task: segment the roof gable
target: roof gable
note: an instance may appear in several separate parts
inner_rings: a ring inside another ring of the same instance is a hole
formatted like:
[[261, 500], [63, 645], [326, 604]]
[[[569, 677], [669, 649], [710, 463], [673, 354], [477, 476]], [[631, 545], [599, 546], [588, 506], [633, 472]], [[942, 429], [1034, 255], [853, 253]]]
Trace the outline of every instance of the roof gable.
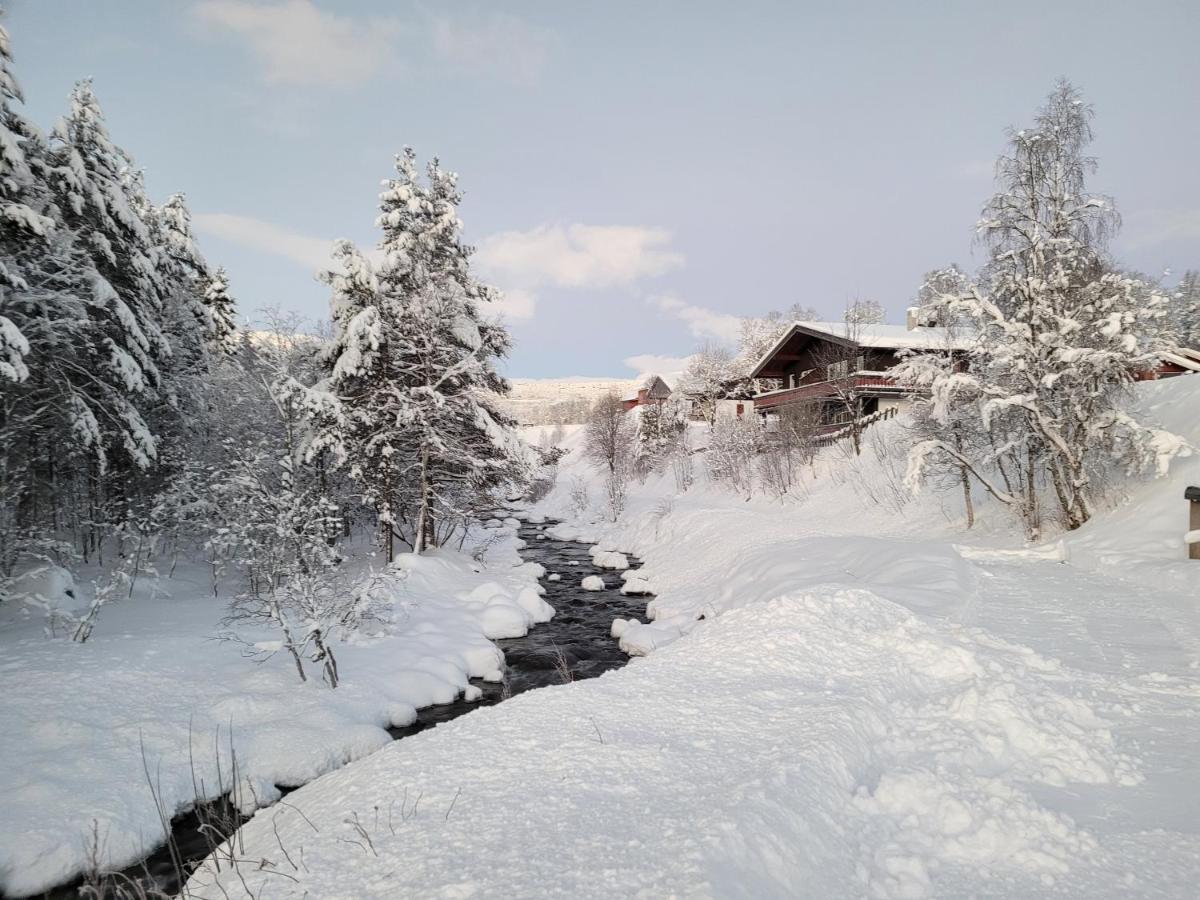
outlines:
[[966, 350], [973, 338], [973, 333], [957, 334], [946, 328], [920, 326], [910, 330], [906, 326], [879, 324], [849, 326], [843, 322], [795, 322], [785, 328], [778, 339], [758, 361], [751, 372], [751, 377], [759, 377], [760, 373], [794, 336], [800, 334], [846, 347], [903, 350]]

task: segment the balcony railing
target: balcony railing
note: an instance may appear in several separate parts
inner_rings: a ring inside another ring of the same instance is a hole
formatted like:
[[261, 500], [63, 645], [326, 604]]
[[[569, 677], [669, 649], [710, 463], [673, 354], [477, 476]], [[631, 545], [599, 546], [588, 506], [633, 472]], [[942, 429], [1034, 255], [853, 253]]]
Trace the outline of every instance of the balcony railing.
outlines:
[[807, 400], [838, 396], [848, 392], [860, 394], [890, 394], [903, 395], [917, 393], [917, 388], [899, 383], [885, 372], [859, 371], [842, 378], [817, 382], [761, 393], [754, 397], [755, 409], [767, 409]]

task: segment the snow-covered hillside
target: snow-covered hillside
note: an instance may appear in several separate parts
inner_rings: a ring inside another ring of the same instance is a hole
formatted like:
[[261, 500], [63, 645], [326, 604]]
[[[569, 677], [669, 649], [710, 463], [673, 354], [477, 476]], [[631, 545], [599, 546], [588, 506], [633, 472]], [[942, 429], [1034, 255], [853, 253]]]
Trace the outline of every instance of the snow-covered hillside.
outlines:
[[[268, 861], [262, 871], [197, 875], [198, 896], [218, 897], [241, 876], [279, 896], [500, 896], [947, 897], [1179, 897], [1192, 895], [1200, 871], [1200, 564], [1183, 561], [1184, 484], [1197, 482], [1197, 457], [1182, 459], [1164, 480], [1128, 485], [1126, 499], [1059, 543], [1023, 548], [1002, 511], [983, 503], [976, 529], [965, 532], [953, 493], [911, 499], [896, 491], [903, 455], [898, 420], [882, 426], [860, 460], [832, 447], [791, 500], [746, 499], [699, 481], [681, 495], [669, 473], [633, 488], [619, 523], [578, 511], [579, 481], [589, 483], [598, 507], [599, 482], [580, 458], [577, 432], [558, 487], [532, 514], [564, 517], [558, 531], [639, 555], [655, 592], [652, 623], [616, 623], [624, 647], [645, 657], [595, 680], [527, 694], [395, 744], [295, 793], [292, 808], [261, 813], [243, 831], [246, 857]], [[1200, 377], [1140, 386], [1142, 400], [1200, 445]], [[377, 816], [419, 792], [422, 813], [382, 824]]]
[[546, 378], [542, 379], [511, 379], [511, 393], [496, 400], [496, 405], [523, 425], [542, 425], [560, 422], [573, 423], [582, 422], [588, 410], [600, 398], [610, 393], [623, 397], [635, 392], [641, 382], [637, 379], [571, 378]]

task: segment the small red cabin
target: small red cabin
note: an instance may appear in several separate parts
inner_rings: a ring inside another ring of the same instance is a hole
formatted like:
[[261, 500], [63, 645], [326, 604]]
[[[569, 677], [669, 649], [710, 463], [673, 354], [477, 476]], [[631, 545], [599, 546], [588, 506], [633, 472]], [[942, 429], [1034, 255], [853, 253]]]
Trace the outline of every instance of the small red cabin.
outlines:
[[662, 378], [656, 375], [651, 375], [638, 390], [635, 394], [622, 400], [625, 410], [630, 410], [636, 407], [651, 404], [660, 404], [666, 401], [672, 393], [671, 389]]

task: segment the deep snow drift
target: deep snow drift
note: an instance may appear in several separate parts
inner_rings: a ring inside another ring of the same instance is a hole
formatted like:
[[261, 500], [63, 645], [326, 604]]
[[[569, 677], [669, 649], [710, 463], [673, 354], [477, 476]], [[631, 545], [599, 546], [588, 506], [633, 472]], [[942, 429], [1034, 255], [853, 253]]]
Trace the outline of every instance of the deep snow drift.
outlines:
[[404, 554], [387, 578], [394, 603], [382, 620], [337, 652], [344, 681], [335, 692], [312, 680], [301, 686], [291, 662], [281, 653], [260, 665], [241, 657], [237, 647], [213, 640], [229, 599], [214, 599], [207, 568], [181, 565], [175, 576], [155, 584], [143, 578], [134, 597], [105, 609], [91, 641], [81, 645], [43, 637], [42, 620], [9, 603], [0, 609], [0, 671], [4, 672], [0, 753], [0, 892], [20, 896], [66, 880], [87, 865], [93, 822], [103, 840], [102, 857], [117, 868], [138, 860], [163, 840], [162, 830], [143, 766], [149, 768], [168, 816], [191, 806], [196, 793], [192, 769], [205, 797], [216, 797], [231, 787], [231, 739], [241, 781], [237, 797], [248, 808], [274, 801], [277, 785], [298, 785], [380, 749], [392, 740], [385, 728], [410, 724], [418, 707], [451, 702], [468, 688], [468, 677], [502, 678], [503, 656], [491, 639], [517, 636], [553, 615], [536, 582], [542, 567], [522, 563], [516, 551], [515, 521], [492, 523], [499, 538], [479, 564], [466, 555], [447, 551], [420, 557]]
[[[964, 532], [952, 495], [909, 499], [896, 491], [900, 418], [875, 430], [861, 459], [833, 447], [791, 500], [747, 499], [699, 482], [679, 495], [669, 474], [634, 487], [623, 519], [614, 526], [585, 510], [559, 531], [600, 541], [599, 551], [636, 553], [655, 592], [652, 623], [614, 623], [623, 646], [646, 657], [596, 680], [530, 693], [398, 743], [295, 792], [292, 807], [263, 810], [242, 830], [249, 867], [236, 873], [201, 870], [191, 884], [198, 896], [216, 898], [246, 882], [274, 897], [445, 896], [1011, 896], [1191, 896], [1200, 877], [1200, 565], [1183, 560], [1184, 484], [1200, 482], [1200, 457], [1180, 459], [1166, 480], [1128, 486], [1128, 498], [1073, 535], [1040, 548], [1022, 548], [1002, 512], [984, 503], [976, 530]], [[1164, 424], [1200, 445], [1200, 377], [1139, 387]], [[580, 478], [598, 499], [599, 483], [581, 461], [575, 444], [558, 486], [537, 511], [571, 518]]]

